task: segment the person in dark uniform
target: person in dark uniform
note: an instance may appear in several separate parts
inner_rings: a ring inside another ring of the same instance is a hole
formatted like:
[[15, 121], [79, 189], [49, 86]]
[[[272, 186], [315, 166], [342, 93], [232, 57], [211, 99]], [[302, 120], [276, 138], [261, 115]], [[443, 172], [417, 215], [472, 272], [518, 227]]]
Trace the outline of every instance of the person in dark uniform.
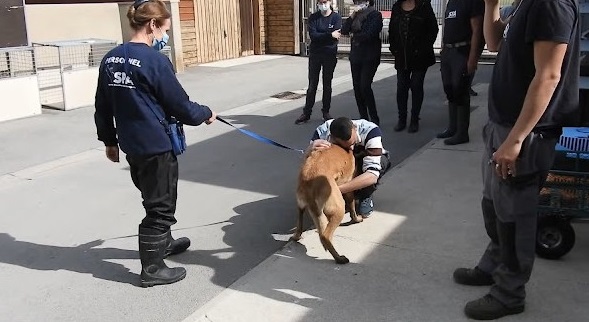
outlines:
[[323, 106], [322, 111], [324, 121], [331, 119], [330, 113], [332, 89], [331, 85], [335, 68], [337, 63], [337, 48], [342, 26], [342, 19], [339, 13], [334, 12], [331, 1], [322, 0], [318, 0], [317, 5], [318, 11], [312, 14], [308, 20], [308, 28], [311, 41], [309, 51], [309, 60], [308, 73], [309, 83], [306, 95], [306, 101], [302, 115], [295, 122], [295, 124], [305, 123], [309, 120], [315, 100], [319, 79], [320, 70], [323, 69], [323, 91], [322, 102]]
[[211, 124], [217, 116], [207, 107], [190, 101], [177, 79], [170, 60], [158, 51], [164, 48], [168, 40], [167, 32], [171, 27], [170, 13], [161, 0], [137, 0], [128, 10], [127, 15], [133, 35], [130, 41], [113, 49], [106, 54], [100, 64], [94, 114], [98, 138], [106, 147], [106, 157], [113, 162], [119, 162], [119, 147], [126, 155], [132, 180], [141, 193], [146, 214], [138, 228], [139, 252], [142, 267], [141, 274], [141, 286], [146, 287], [177, 282], [185, 277], [187, 271], [182, 267], [170, 268], [162, 261], [165, 257], [185, 251], [191, 245], [188, 238], [173, 239], [170, 228], [176, 222], [175, 215], [177, 195], [178, 171], [178, 162], [163, 122], [173, 117], [187, 125]]
[[374, 0], [366, 1], [358, 0], [354, 0], [354, 7], [351, 8], [350, 15], [343, 25], [341, 33], [344, 35], [351, 35], [351, 47], [349, 57], [352, 75], [354, 93], [359, 113], [361, 118], [372, 122], [379, 125], [380, 121], [377, 110], [372, 85], [373, 80], [381, 60], [381, 50], [382, 46], [380, 35], [383, 26], [382, 15], [374, 6]]
[[[500, 19], [498, 0], [485, 0], [484, 34], [490, 51], [498, 51], [489, 90], [488, 103], [489, 119], [483, 130], [485, 146], [482, 165], [484, 186], [482, 204], [484, 224], [490, 241], [476, 268], [459, 268], [454, 273], [454, 278], [457, 283], [468, 285], [491, 285], [489, 294], [466, 304], [465, 311], [468, 318], [490, 320], [524, 311], [526, 293], [525, 286], [531, 277], [535, 254], [539, 192], [545, 181], [555, 155], [555, 146], [561, 134], [563, 126], [576, 126], [579, 118], [579, 10], [576, 0], [542, 1], [521, 1], [512, 13], [508, 25]], [[545, 298], [541, 300], [548, 303], [551, 299]]]
[[412, 102], [411, 117], [408, 132], [417, 132], [419, 127], [419, 117], [424, 97], [424, 80], [428, 68], [436, 63], [433, 46], [439, 30], [434, 11], [429, 0], [400, 0], [395, 3], [391, 10], [391, 18], [389, 26], [389, 36], [390, 50], [395, 58], [395, 67], [397, 71], [397, 92], [398, 122], [394, 129], [396, 131], [403, 131], [407, 125], [408, 93], [411, 88]]
[[437, 134], [437, 138], [445, 138], [445, 145], [453, 145], [465, 143], [469, 141], [468, 133], [470, 120], [470, 88], [473, 75], [477, 68], [478, 61], [484, 46], [484, 41], [482, 29], [484, 8], [484, 0], [449, 0], [446, 7], [442, 41], [441, 64], [441, 73], [444, 90], [448, 101], [449, 121], [448, 126], [444, 132]]

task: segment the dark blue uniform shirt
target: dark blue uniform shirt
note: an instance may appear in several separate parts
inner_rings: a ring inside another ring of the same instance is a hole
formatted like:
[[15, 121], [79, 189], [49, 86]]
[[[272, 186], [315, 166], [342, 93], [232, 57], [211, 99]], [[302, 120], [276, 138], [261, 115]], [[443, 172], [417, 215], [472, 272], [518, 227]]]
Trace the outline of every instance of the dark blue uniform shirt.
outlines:
[[95, 103], [95, 121], [97, 129], [98, 139], [108, 146], [119, 145], [122, 151], [129, 155], [139, 156], [160, 154], [172, 150], [171, 142], [158, 118], [167, 118], [174, 117], [179, 121], [188, 125], [198, 125], [212, 117], [212, 111], [207, 107], [190, 101], [188, 96], [177, 79], [170, 61], [166, 56], [145, 44], [137, 43], [128, 43], [119, 46], [108, 52], [101, 62]]

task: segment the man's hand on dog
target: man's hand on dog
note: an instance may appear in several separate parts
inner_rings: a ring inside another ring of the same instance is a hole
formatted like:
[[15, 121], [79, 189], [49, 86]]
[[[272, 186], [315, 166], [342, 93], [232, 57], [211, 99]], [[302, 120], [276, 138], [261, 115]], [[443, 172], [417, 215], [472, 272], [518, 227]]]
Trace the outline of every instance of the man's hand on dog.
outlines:
[[330, 142], [326, 140], [319, 139], [312, 142], [312, 150], [320, 150], [325, 149], [331, 147], [331, 143]]

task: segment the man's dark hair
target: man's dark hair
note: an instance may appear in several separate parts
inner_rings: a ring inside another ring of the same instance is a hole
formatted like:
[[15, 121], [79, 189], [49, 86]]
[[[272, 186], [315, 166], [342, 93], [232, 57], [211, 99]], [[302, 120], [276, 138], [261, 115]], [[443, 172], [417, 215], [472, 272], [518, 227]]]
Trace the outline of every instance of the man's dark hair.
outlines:
[[330, 132], [333, 137], [346, 141], [350, 139], [352, 134], [352, 130], [354, 125], [350, 119], [346, 117], [340, 117], [334, 120], [333, 120], [330, 126]]

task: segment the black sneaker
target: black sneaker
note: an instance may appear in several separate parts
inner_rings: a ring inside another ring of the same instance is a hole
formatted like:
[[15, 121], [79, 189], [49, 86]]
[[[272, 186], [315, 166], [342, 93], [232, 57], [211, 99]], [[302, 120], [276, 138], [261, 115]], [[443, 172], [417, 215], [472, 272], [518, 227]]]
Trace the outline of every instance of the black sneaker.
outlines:
[[328, 121], [328, 120], [332, 119], [332, 117], [329, 112], [323, 112], [323, 119], [324, 121]]
[[305, 123], [310, 120], [310, 115], [304, 114], [303, 113], [300, 117], [295, 120], [295, 124], [298, 124]]
[[477, 267], [472, 269], [468, 268], [459, 268], [454, 271], [453, 277], [456, 283], [464, 285], [477, 286], [489, 286], [494, 284], [494, 281], [491, 275], [481, 270]]
[[467, 317], [477, 320], [494, 320], [509, 315], [518, 314], [523, 312], [525, 307], [524, 305], [513, 307], [508, 307], [506, 306], [491, 295], [489, 293], [483, 297], [479, 299], [472, 301], [468, 302], [465, 307], [464, 311]]

